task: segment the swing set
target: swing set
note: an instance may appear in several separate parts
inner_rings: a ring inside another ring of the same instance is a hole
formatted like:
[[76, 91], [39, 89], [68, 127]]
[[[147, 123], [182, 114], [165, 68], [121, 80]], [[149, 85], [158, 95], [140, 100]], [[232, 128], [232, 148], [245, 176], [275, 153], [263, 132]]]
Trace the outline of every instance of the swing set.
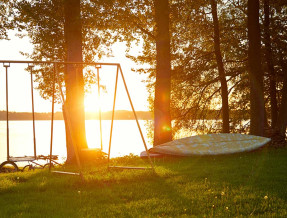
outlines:
[[[46, 61], [24, 61], [4, 60], [0, 60], [6, 70], [6, 118], [7, 140], [7, 160], [0, 165], [0, 172], [5, 172], [18, 171], [17, 162], [29, 162], [23, 169], [44, 168], [48, 166], [50, 171], [54, 173], [79, 176], [83, 179], [82, 164], [80, 156], [80, 152], [77, 146], [76, 146], [71, 122], [69, 113], [66, 107], [62, 84], [59, 78], [58, 66], [62, 65], [67, 66], [69, 65], [81, 67], [86, 66], [92, 66], [96, 68], [98, 84], [98, 97], [100, 100], [100, 78], [99, 71], [102, 66], [116, 66], [116, 76], [113, 103], [112, 117], [110, 131], [108, 157], [108, 169], [135, 169], [144, 170], [148, 169], [155, 170], [141, 129], [127, 86], [122, 69], [120, 64], [116, 63], [105, 63], [83, 62], [68, 62]], [[33, 128], [33, 134], [34, 156], [10, 157], [9, 130], [9, 121], [8, 76], [8, 69], [11, 64], [27, 64], [31, 75], [31, 90], [32, 106]], [[115, 108], [119, 75], [121, 76], [134, 116], [145, 150], [147, 153], [151, 167], [138, 167], [116, 166], [110, 166], [110, 158], [112, 143], [113, 126], [114, 122]], [[35, 121], [33, 83], [33, 69], [35, 65], [52, 65], [53, 67], [52, 83], [53, 87], [52, 94], [52, 105], [50, 141], [50, 154], [46, 156], [44, 155], [37, 155], [36, 148], [36, 130]], [[56, 90], [56, 84], [60, 95], [60, 99], [62, 104], [64, 120], [66, 120], [68, 135], [71, 139], [71, 143], [74, 149], [78, 168], [78, 172], [51, 171], [51, 168], [55, 165], [60, 165], [57, 161], [59, 155], [53, 155], [53, 139], [54, 117], [54, 106]], [[102, 135], [102, 126], [101, 107], [99, 107], [100, 142], [102, 151], [103, 148]], [[44, 165], [37, 162], [39, 160], [45, 160], [48, 162]]]
[[[15, 172], [20, 170], [17, 164], [19, 162], [28, 162], [28, 164], [23, 167], [22, 171], [35, 169], [36, 168], [45, 168], [49, 166], [50, 164], [55, 165], [62, 165], [57, 161], [58, 159], [58, 155], [54, 155], [51, 157], [51, 161], [49, 164], [48, 161], [50, 157], [49, 156], [41, 155], [37, 155], [36, 136], [35, 120], [34, 101], [34, 95], [33, 74], [33, 70], [34, 64], [32, 63], [28, 63], [28, 70], [30, 71], [31, 79], [31, 92], [32, 112], [33, 134], [33, 145], [34, 155], [32, 156], [10, 157], [10, 145], [9, 122], [9, 94], [8, 71], [11, 62], [0, 62], [1, 63], [3, 63], [3, 67], [5, 68], [6, 74], [6, 132], [7, 160], [0, 164], [0, 172]], [[38, 162], [39, 160], [46, 161], [46, 164], [41, 164]]]

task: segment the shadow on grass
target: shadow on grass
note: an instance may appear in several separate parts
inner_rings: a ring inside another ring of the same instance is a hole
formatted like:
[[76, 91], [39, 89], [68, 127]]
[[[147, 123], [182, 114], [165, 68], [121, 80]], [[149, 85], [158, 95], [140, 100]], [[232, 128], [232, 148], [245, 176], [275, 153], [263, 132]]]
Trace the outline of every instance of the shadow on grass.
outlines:
[[[286, 203], [287, 193], [286, 187], [287, 153], [286, 149], [276, 150], [262, 150], [257, 152], [220, 156], [177, 158], [168, 158], [155, 160], [156, 172], [131, 170], [109, 171], [106, 163], [101, 163], [91, 166], [85, 166], [84, 171], [85, 183], [81, 182], [80, 177], [50, 174], [48, 170], [0, 175], [0, 212], [6, 216], [30, 215], [41, 216], [44, 212], [49, 216], [93, 216], [96, 211], [97, 216], [177, 216], [186, 214], [201, 215], [205, 214], [211, 216], [215, 214], [222, 216], [227, 215], [226, 206], [236, 205], [238, 211], [232, 215], [264, 214], [266, 211], [271, 213], [273, 209], [266, 207], [263, 199], [265, 195], [274, 200], [273, 204], [275, 209], [285, 207], [282, 201]], [[130, 156], [113, 160], [113, 164], [141, 166], [148, 166], [148, 162], [143, 162], [140, 158]], [[65, 167], [64, 170], [75, 171], [76, 167]], [[280, 202], [275, 205], [275, 201]]]
[[219, 186], [223, 184], [229, 184], [236, 188], [244, 186], [248, 187], [251, 189], [256, 189], [266, 193], [272, 193], [281, 198], [287, 200], [286, 174], [287, 170], [287, 148], [277, 149], [273, 149], [268, 148], [252, 152], [217, 156], [199, 156], [179, 158], [169, 158], [158, 160], [156, 160], [156, 165], [164, 167], [180, 175], [184, 176], [187, 180], [200, 181], [206, 178], [213, 183]]

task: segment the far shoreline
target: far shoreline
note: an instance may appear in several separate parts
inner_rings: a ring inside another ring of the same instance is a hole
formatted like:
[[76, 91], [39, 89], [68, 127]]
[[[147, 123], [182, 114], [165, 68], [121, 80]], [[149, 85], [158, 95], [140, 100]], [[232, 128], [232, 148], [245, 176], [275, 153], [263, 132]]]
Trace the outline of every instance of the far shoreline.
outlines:
[[[28, 112], [9, 112], [9, 121], [26, 121], [33, 120], [32, 113]], [[114, 120], [136, 120], [132, 111], [122, 110], [116, 110], [114, 116]], [[139, 120], [152, 120], [152, 113], [148, 111], [136, 111], [136, 114]], [[51, 113], [47, 112], [43, 112], [43, 113], [36, 112], [35, 115], [35, 120], [51, 120]], [[99, 116], [98, 112], [87, 112], [85, 113], [86, 119], [84, 120], [99, 120]], [[111, 120], [112, 118], [112, 111], [108, 111], [106, 112], [102, 112], [101, 117], [102, 120]], [[54, 115], [54, 120], [64, 120], [62, 112], [55, 112]], [[6, 111], [0, 111], [0, 121], [6, 121]]]

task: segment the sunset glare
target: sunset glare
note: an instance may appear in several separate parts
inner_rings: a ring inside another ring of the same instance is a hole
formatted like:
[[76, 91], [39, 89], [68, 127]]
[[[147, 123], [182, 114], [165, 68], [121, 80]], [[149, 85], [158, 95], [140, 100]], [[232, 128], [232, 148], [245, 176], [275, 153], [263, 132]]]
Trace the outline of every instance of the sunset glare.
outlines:
[[[99, 61], [103, 62], [120, 63], [122, 67], [128, 88], [136, 110], [144, 111], [148, 110], [147, 98], [148, 94], [145, 85], [142, 81], [146, 79], [145, 75], [140, 75], [130, 70], [136, 67], [135, 63], [124, 56], [126, 47], [124, 43], [116, 43], [112, 46], [113, 56]], [[29, 72], [25, 71], [26, 65], [24, 64], [14, 65], [9, 68], [9, 105], [10, 111], [21, 112], [31, 112], [31, 105], [26, 103], [27, 102], [31, 101], [30, 86], [30, 77]], [[32, 51], [32, 45], [27, 37], [21, 39], [15, 36], [16, 31], [10, 31], [9, 37], [12, 39], [8, 41], [2, 40], [0, 42], [1, 48], [7, 52], [0, 54], [0, 59], [5, 60], [25, 60], [25, 57], [20, 54], [20, 52], [29, 53]], [[105, 86], [106, 90], [101, 90], [101, 107], [102, 111], [107, 111], [112, 110], [114, 92], [116, 71], [116, 67], [102, 67], [100, 70], [100, 81], [101, 85]], [[93, 112], [97, 112], [99, 108], [99, 105], [97, 89], [97, 84], [93, 84], [86, 94], [85, 99], [85, 111]], [[120, 75], [119, 77], [118, 92], [117, 94], [116, 107], [121, 110], [131, 110], [123, 84]], [[38, 90], [34, 90], [35, 106], [35, 112], [51, 112], [51, 100], [44, 100], [39, 94]], [[0, 110], [5, 110], [5, 68], [0, 65]], [[140, 46], [135, 46], [131, 51], [134, 55], [142, 50]], [[61, 111], [61, 105], [56, 105], [56, 111]], [[35, 88], [38, 83], [34, 83]], [[93, 71], [96, 75], [96, 70]]]
[[211, 0], [207, 1], [185, 0], [0, 0], [0, 218], [21, 217], [59, 217], [76, 218], [97, 217], [101, 218], [150, 217], [287, 217], [287, 0]]

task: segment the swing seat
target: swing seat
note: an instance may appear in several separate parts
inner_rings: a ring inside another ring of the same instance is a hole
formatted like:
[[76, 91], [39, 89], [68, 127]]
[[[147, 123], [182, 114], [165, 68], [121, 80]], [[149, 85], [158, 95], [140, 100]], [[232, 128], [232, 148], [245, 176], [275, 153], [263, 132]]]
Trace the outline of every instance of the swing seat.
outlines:
[[25, 156], [21, 157], [9, 157], [9, 160], [15, 162], [28, 161], [32, 161], [36, 160], [34, 156]]
[[[37, 158], [39, 160], [49, 160], [50, 158], [50, 155], [38, 155]], [[50, 159], [55, 160], [58, 160], [58, 158], [59, 160], [58, 155], [52, 155], [52, 158]]]
[[78, 173], [71, 172], [57, 171], [52, 171], [52, 173], [66, 175], [70, 175], [79, 176], [82, 174]]
[[107, 155], [107, 153], [103, 152], [101, 149], [97, 148], [84, 148], [86, 149], [81, 149], [80, 152], [80, 156], [81, 160], [84, 160], [82, 161], [87, 162], [97, 160], [101, 160], [106, 159]]

